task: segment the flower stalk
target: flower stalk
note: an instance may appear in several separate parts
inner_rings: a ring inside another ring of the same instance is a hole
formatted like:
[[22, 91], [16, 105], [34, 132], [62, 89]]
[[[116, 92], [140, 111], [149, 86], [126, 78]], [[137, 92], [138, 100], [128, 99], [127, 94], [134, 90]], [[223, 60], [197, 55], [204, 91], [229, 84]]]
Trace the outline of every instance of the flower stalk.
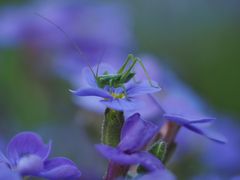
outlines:
[[169, 159], [170, 159], [174, 152], [176, 148], [177, 144], [176, 145], [175, 140], [177, 133], [178, 133], [181, 126], [173, 122], [167, 121], [165, 123], [160, 130], [159, 135], [162, 141], [166, 143], [167, 144], [167, 148], [163, 159], [162, 160], [162, 161], [165, 165]]
[[104, 178], [104, 180], [113, 180], [117, 178], [118, 177], [125, 177], [128, 171], [129, 167], [130, 166], [125, 165], [121, 165], [116, 163], [112, 161], [110, 161], [108, 165], [108, 168], [106, 174]]
[[[116, 147], [120, 141], [121, 131], [122, 127], [124, 123], [124, 114], [122, 111], [118, 111], [108, 108], [106, 108], [105, 113], [105, 115], [102, 126], [102, 137], [101, 139], [103, 144], [105, 144], [111, 146]], [[123, 178], [126, 174], [129, 168], [129, 166], [120, 165], [112, 161], [109, 161], [108, 168], [106, 174], [104, 178], [106, 180], [112, 180], [118, 177], [123, 176]]]
[[120, 141], [121, 130], [124, 122], [124, 114], [122, 111], [118, 111], [108, 108], [106, 108], [105, 113], [105, 115], [102, 126], [102, 138], [101, 136], [102, 143], [111, 146], [116, 147]]

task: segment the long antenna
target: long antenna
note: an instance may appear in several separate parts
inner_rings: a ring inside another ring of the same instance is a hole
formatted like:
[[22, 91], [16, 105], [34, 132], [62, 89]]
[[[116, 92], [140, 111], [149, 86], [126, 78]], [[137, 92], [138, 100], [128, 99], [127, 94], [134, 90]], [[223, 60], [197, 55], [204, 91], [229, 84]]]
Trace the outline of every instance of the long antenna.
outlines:
[[98, 77], [99, 69], [99, 67], [101, 63], [105, 53], [106, 52], [106, 48], [103, 49], [105, 50], [103, 50], [101, 55], [98, 61], [96, 73], [97, 78]]
[[[70, 37], [61, 27], [48, 18], [40, 14], [35, 12], [34, 14], [38, 16], [49, 23], [56, 27], [60, 32], [62, 32], [66, 39], [70, 42], [72, 46], [77, 52], [80, 57], [84, 57], [83, 56], [86, 58], [88, 57], [84, 56], [84, 55], [79, 47], [73, 39], [71, 38]], [[94, 77], [96, 78], [96, 76], [93, 70], [88, 62], [83, 58], [83, 60], [85, 63], [90, 69]]]

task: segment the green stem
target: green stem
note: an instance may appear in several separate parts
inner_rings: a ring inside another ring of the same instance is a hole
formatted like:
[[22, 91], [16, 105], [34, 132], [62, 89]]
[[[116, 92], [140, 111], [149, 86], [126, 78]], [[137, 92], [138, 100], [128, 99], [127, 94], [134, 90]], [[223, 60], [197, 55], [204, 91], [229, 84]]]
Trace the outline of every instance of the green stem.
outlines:
[[122, 111], [118, 111], [108, 108], [105, 111], [105, 116], [102, 127], [102, 138], [101, 136], [102, 143], [111, 146], [116, 147], [120, 141], [121, 130], [124, 122], [124, 114]]
[[[111, 146], [116, 147], [119, 143], [120, 142], [121, 130], [124, 123], [124, 114], [122, 111], [118, 111], [108, 108], [105, 111], [105, 116], [102, 127], [102, 138], [101, 136], [102, 143]], [[126, 166], [118, 164], [114, 162], [110, 161], [109, 163], [107, 172], [105, 177], [103, 178], [106, 180], [113, 180], [117, 178], [118, 177], [125, 176], [129, 168], [129, 166]]]

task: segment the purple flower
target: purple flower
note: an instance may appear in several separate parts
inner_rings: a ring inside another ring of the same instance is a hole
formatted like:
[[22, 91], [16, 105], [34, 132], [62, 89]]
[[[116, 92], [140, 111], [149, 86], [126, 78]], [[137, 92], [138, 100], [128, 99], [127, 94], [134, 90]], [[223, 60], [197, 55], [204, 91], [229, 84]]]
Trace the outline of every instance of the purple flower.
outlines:
[[[222, 175], [227, 174], [233, 174], [231, 175], [237, 174], [240, 170], [239, 166], [240, 162], [240, 155], [239, 157], [240, 146], [239, 142], [240, 142], [239, 128], [239, 124], [235, 122], [230, 118], [229, 117], [225, 118], [217, 124], [218, 129], [219, 127], [228, 138], [228, 142], [227, 144], [223, 146], [220, 144], [214, 144], [206, 142], [203, 147], [200, 156], [200, 160], [207, 165], [208, 168], [216, 171], [217, 172], [221, 172]], [[215, 152], [220, 152], [221, 154], [221, 158], [219, 158], [219, 154]]]
[[159, 180], [157, 179], [162, 180], [176, 180], [176, 178], [171, 172], [166, 169], [162, 169], [162, 170], [155, 171], [145, 175], [141, 176], [140, 178], [136, 178], [136, 180]]
[[177, 124], [184, 127], [189, 130], [196, 133], [201, 135], [213, 141], [220, 143], [226, 143], [226, 140], [227, 141], [225, 137], [213, 131], [199, 126], [200, 125], [205, 125], [211, 123], [214, 118], [206, 117], [203, 116], [198, 114], [197, 111], [190, 106], [189, 105], [186, 99], [175, 96], [168, 95], [163, 100], [161, 104], [152, 96], [150, 96], [155, 103], [159, 108], [162, 111], [164, 111], [163, 118], [169, 121], [175, 122]]
[[18, 173], [11, 170], [9, 168], [7, 165], [1, 162], [0, 163], [0, 179], [5, 180], [21, 180], [21, 179]]
[[92, 3], [87, 5], [82, 3], [54, 3], [33, 3], [27, 6], [21, 6], [1, 7], [0, 25], [3, 29], [0, 33], [0, 38], [7, 41], [0, 42], [1, 43], [10, 43], [9, 40], [13, 43], [19, 43], [28, 42], [40, 44], [42, 48], [57, 46], [62, 45], [66, 46], [66, 42], [64, 38], [58, 38], [64, 36], [56, 36], [57, 29], [53, 28], [41, 19], [33, 15], [33, 12], [37, 12], [52, 20], [57, 24], [64, 28], [68, 32], [74, 34], [70, 36], [77, 41], [80, 46], [84, 45], [84, 50], [94, 51], [100, 48], [109, 47], [113, 48], [118, 47], [124, 47], [129, 46], [132, 42], [132, 35], [128, 28], [132, 26], [128, 15], [127, 8], [118, 4], [111, 3], [111, 4], [104, 3], [100, 4], [96, 4]]
[[123, 127], [121, 135], [121, 140], [116, 148], [101, 144], [95, 146], [101, 154], [108, 159], [119, 164], [126, 165], [133, 165], [140, 164], [149, 171], [152, 172], [152, 171], [164, 169], [164, 167], [160, 160], [153, 155], [143, 150], [143, 149], [149, 142], [157, 132], [159, 128], [158, 126], [148, 121], [141, 120], [140, 114], [136, 113], [129, 117], [126, 121]]
[[177, 123], [177, 124], [186, 128], [189, 130], [201, 135], [211, 140], [216, 142], [225, 144], [227, 140], [226, 139], [225, 137], [218, 133], [211, 130], [210, 130], [203, 128], [198, 127], [197, 124], [203, 124], [211, 122], [213, 119], [214, 118], [210, 118], [206, 117], [207, 118], [190, 119], [182, 116], [171, 114], [164, 114], [163, 117], [168, 120]]
[[[129, 82], [123, 87], [111, 87], [107, 85], [103, 88], [98, 87], [97, 83], [95, 79], [89, 70], [85, 70], [84, 73], [85, 77], [88, 81], [89, 87], [80, 89], [75, 91], [70, 91], [74, 94], [78, 96], [92, 96], [101, 97], [100, 102], [110, 108], [121, 111], [127, 111], [136, 109], [141, 107], [143, 105], [138, 101], [139, 100], [135, 97], [151, 93], [157, 92], [161, 90], [159, 87], [152, 87], [147, 80], [140, 83]], [[102, 70], [105, 69], [108, 73], [113, 74], [114, 70], [108, 65], [104, 65], [104, 69], [101, 69], [100, 74], [102, 74], [106, 71]], [[154, 82], [152, 83], [156, 84], [158, 83]]]
[[9, 143], [7, 147], [7, 157], [3, 156], [4, 155], [0, 156], [0, 162], [4, 163], [12, 170], [18, 172], [22, 176], [34, 176], [43, 177], [49, 179], [77, 179], [81, 174], [76, 165], [70, 160], [66, 158], [62, 157], [58, 157], [51, 159], [47, 159], [51, 150], [51, 143], [46, 144], [42, 141], [41, 137], [34, 133], [30, 132], [22, 132], [13, 137]]

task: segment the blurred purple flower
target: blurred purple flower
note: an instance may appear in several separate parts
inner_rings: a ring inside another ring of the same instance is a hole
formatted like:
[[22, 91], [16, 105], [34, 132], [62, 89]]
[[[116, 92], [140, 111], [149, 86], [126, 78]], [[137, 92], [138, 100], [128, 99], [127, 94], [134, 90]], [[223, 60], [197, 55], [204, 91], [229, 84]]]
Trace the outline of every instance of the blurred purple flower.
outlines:
[[[203, 147], [202, 151], [200, 155], [201, 156], [200, 160], [207, 164], [208, 168], [212, 170], [213, 171], [222, 172], [222, 173], [234, 175], [240, 171], [240, 166], [239, 168], [240, 160], [239, 152], [240, 150], [240, 146], [239, 142], [240, 142], [239, 128], [239, 124], [235, 122], [230, 118], [224, 118], [222, 121], [218, 122], [217, 127], [222, 130], [222, 131], [228, 138], [228, 142], [226, 145], [222, 146], [218, 144], [211, 144], [206, 142]], [[221, 158], [219, 158], [219, 154], [220, 152], [221, 154]]]
[[205, 174], [196, 176], [191, 178], [191, 180], [204, 180], [202, 179], [206, 180], [204, 179], [209, 180], [226, 180], [224, 179], [233, 180], [240, 180], [240, 176], [231, 176], [219, 175], [222, 174], [218, 172], [214, 174]]
[[144, 175], [139, 178], [136, 178], [136, 180], [176, 180], [176, 178], [171, 172], [166, 169], [162, 169], [164, 170], [160, 170], [152, 172], [148, 174]]
[[163, 117], [164, 118], [170, 121], [172, 121], [178, 124], [179, 125], [184, 127], [191, 131], [192, 131], [205, 137], [211, 140], [216, 142], [225, 144], [227, 141], [225, 137], [211, 130], [204, 129], [196, 126], [198, 124], [203, 124], [211, 122], [214, 119], [212, 118], [208, 118], [190, 119], [187, 118], [182, 116], [171, 114], [164, 114]]
[[163, 118], [169, 121], [175, 122], [177, 124], [184, 127], [189, 130], [193, 132], [201, 135], [213, 141], [220, 143], [226, 143], [226, 140], [227, 141], [225, 137], [211, 130], [198, 126], [199, 125], [209, 125], [209, 124], [214, 118], [205, 117], [198, 115], [198, 113], [195, 114], [196, 111], [193, 109], [191, 109], [191, 106], [189, 107], [186, 100], [184, 102], [184, 98], [180, 98], [180, 99], [176, 96], [167, 95], [164, 99], [163, 98], [160, 104], [157, 100], [157, 99], [152, 96], [150, 96], [155, 104], [159, 107], [160, 111], [164, 111]]
[[205, 174], [192, 177], [191, 180], [204, 180], [202, 179], [206, 180], [204, 179], [209, 180], [226, 180], [224, 179], [233, 180], [240, 180], [240, 176], [231, 176], [227, 175], [229, 176], [219, 175], [222, 174], [218, 172], [214, 174]]
[[[161, 89], [158, 87], [152, 87], [147, 80], [140, 83], [138, 83], [130, 82], [125, 85], [125, 88], [121, 87], [113, 88], [115, 87], [106, 86], [103, 88], [99, 88], [95, 79], [92, 74], [89, 70], [85, 70], [85, 72], [84, 76], [88, 81], [89, 87], [85, 88], [84, 87], [79, 89], [79, 90], [74, 91], [70, 91], [74, 94], [78, 96], [94, 96], [102, 98], [100, 102], [110, 108], [121, 111], [127, 111], [140, 108], [142, 104], [140, 103], [136, 97], [139, 96], [160, 91]], [[106, 71], [110, 73], [115, 71], [109, 66], [105, 65]], [[105, 71], [103, 69], [99, 72], [105, 72]], [[156, 84], [158, 83], [154, 82], [152, 83]]]
[[[68, 8], [69, 12], [68, 18], [64, 25], [60, 20], [59, 24], [68, 32], [71, 32], [73, 39], [78, 45], [82, 52], [83, 56], [79, 57], [73, 49], [68, 47], [63, 49], [63, 50], [56, 59], [55, 64], [54, 62], [55, 69], [62, 77], [74, 83], [76, 79], [80, 79], [81, 68], [87, 65], [83, 62], [87, 60], [90, 65], [95, 65], [98, 61], [102, 59], [106, 62], [117, 63], [115, 64], [121, 63], [127, 54], [128, 49], [133, 47], [134, 43], [132, 31], [132, 24], [130, 14], [127, 7], [118, 3], [112, 3], [108, 4], [104, 3], [100, 3], [102, 4], [82, 5]], [[70, 44], [68, 42], [64, 44]]]
[[112, 147], [102, 144], [96, 145], [97, 150], [105, 157], [110, 160], [119, 164], [126, 165], [133, 165], [140, 164], [150, 172], [164, 169], [164, 166], [161, 161], [151, 154], [142, 150], [149, 142], [157, 132], [159, 128], [158, 126], [148, 121], [141, 120], [140, 114], [136, 113], [129, 117], [126, 121], [123, 127], [121, 135], [121, 140], [117, 147]]
[[22, 132], [13, 137], [8, 145], [7, 150], [7, 157], [3, 156], [4, 155], [0, 156], [0, 162], [4, 163], [12, 170], [18, 172], [22, 176], [34, 176], [43, 177], [49, 179], [77, 179], [81, 174], [76, 165], [70, 160], [66, 158], [62, 157], [58, 157], [51, 159], [47, 159], [51, 150], [51, 143], [47, 144], [44, 144], [41, 138], [37, 134], [30, 132]]
[[0, 179], [3, 180], [21, 180], [21, 179], [18, 173], [11, 170], [10, 170], [8, 166], [2, 162], [1, 163], [1, 158], [0, 160]]
[[[70, 44], [64, 38], [60, 38], [56, 35], [57, 29], [50, 26], [43, 20], [33, 14], [34, 11], [50, 19], [55, 23], [64, 28], [67, 32], [72, 33], [71, 37], [76, 40], [81, 48], [83, 44], [86, 50], [87, 49], [97, 50], [95, 49], [102, 47], [124, 47], [129, 46], [132, 42], [132, 36], [129, 28], [131, 25], [127, 9], [123, 5], [115, 3], [87, 4], [82, 2], [78, 3], [68, 2], [52, 2], [50, 3], [33, 3], [27, 6], [16, 7], [12, 6], [4, 7], [1, 8], [1, 16], [0, 25], [2, 29], [0, 34], [0, 38], [17, 43], [30, 42], [39, 44], [44, 48], [51, 47], [55, 48], [63, 45]], [[3, 43], [7, 41], [0, 41]]]

